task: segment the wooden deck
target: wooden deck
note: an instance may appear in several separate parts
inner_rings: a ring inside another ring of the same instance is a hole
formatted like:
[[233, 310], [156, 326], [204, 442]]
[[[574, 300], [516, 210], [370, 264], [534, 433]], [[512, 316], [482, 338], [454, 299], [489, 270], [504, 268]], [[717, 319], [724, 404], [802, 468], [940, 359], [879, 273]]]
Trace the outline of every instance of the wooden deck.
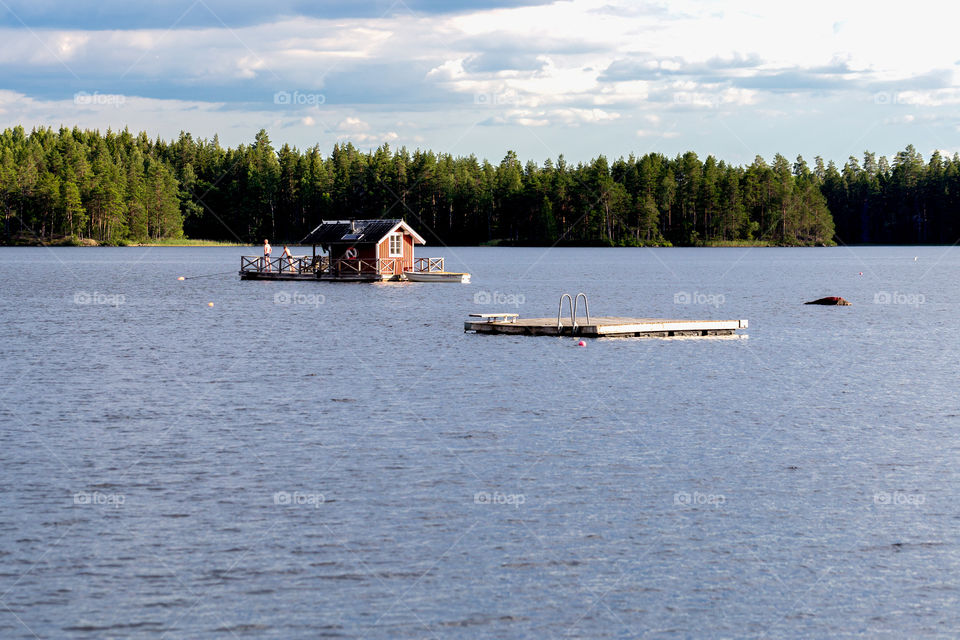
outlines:
[[242, 280], [317, 280], [316, 269], [317, 265], [311, 256], [295, 256], [291, 258], [277, 257], [265, 258], [261, 256], [241, 256], [240, 276]]
[[595, 317], [573, 328], [568, 319], [563, 321], [559, 329], [557, 318], [516, 318], [509, 321], [469, 320], [464, 323], [464, 332], [542, 336], [556, 336], [560, 335], [598, 338], [603, 337], [696, 337], [731, 335], [739, 329], [747, 329], [748, 320], [685, 320], [619, 317]]
[[[241, 264], [239, 274], [242, 280], [314, 280], [349, 282], [377, 282], [402, 279], [403, 265], [400, 258], [378, 259], [373, 260], [361, 259], [336, 259], [331, 261], [328, 256], [293, 256], [292, 258], [274, 257], [267, 259], [261, 256], [241, 256]], [[412, 269], [416, 273], [429, 273], [444, 272], [444, 258], [415, 258]]]
[[317, 274], [308, 272], [301, 273], [286, 271], [281, 272], [277, 271], [241, 271], [240, 276], [242, 280], [302, 280], [317, 281]]

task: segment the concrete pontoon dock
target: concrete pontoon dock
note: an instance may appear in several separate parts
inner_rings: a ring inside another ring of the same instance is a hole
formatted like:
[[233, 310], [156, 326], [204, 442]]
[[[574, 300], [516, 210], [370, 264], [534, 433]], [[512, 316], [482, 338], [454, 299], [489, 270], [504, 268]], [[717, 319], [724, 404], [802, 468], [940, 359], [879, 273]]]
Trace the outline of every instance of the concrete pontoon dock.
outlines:
[[[568, 293], [562, 295], [557, 317], [524, 319], [513, 313], [496, 313], [470, 314], [471, 319], [464, 323], [464, 332], [539, 336], [571, 336], [596, 338], [603, 337], [698, 337], [734, 335], [737, 330], [748, 328], [748, 320], [695, 320], [616, 317], [590, 317], [586, 296], [582, 293], [577, 295], [576, 304]], [[570, 300], [570, 314], [568, 318], [560, 318], [564, 299]], [[585, 318], [576, 316], [580, 297], [584, 300]]]

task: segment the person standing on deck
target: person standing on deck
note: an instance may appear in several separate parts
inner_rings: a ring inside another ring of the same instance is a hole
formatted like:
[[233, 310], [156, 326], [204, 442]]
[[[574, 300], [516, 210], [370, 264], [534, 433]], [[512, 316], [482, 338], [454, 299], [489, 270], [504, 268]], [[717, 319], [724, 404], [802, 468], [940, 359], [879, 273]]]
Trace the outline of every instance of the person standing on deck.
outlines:
[[267, 239], [265, 239], [263, 248], [264, 254], [264, 271], [270, 271], [270, 257], [272, 249]]
[[[289, 271], [295, 271], [293, 264], [293, 258], [294, 258], [285, 244], [283, 248], [282, 258], [286, 259], [287, 266]], [[281, 260], [281, 270], [283, 269]]]

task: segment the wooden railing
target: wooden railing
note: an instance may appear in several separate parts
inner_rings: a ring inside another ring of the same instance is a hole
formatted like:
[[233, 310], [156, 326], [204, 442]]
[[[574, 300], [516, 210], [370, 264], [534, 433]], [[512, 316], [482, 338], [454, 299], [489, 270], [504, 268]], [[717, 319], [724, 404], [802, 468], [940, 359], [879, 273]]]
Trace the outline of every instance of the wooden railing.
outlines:
[[[272, 257], [268, 259], [262, 256], [241, 256], [241, 272], [314, 274], [319, 273], [332, 275], [336, 277], [373, 274], [390, 275], [399, 275], [405, 270], [402, 258], [372, 259], [338, 259], [332, 260], [327, 256], [315, 256]], [[416, 258], [413, 263], [413, 272], [444, 272], [444, 258], [431, 257], [433, 258]]]
[[346, 276], [368, 274], [399, 274], [402, 269], [402, 262], [400, 258], [390, 258], [386, 259], [338, 259], [330, 261], [329, 266], [323, 271], [336, 276]]
[[443, 256], [438, 258], [415, 258], [413, 272], [444, 272], [444, 260]]
[[241, 272], [264, 272], [309, 274], [315, 273], [318, 268], [322, 268], [322, 259], [318, 256], [315, 262], [314, 256], [295, 256], [288, 258], [283, 256], [267, 258], [263, 256], [241, 256]]

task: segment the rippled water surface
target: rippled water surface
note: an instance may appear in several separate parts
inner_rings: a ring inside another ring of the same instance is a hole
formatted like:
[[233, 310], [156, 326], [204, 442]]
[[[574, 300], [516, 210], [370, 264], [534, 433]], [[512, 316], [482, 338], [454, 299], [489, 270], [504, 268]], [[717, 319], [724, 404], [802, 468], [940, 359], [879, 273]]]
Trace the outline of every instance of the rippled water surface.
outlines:
[[[243, 248], [0, 248], [0, 364], [0, 638], [423, 638], [956, 637], [960, 632], [960, 410], [957, 393], [960, 249], [882, 248], [824, 249], [426, 249], [420, 255], [446, 255], [448, 268], [472, 271], [472, 285], [241, 282], [235, 273]], [[746, 339], [607, 339], [578, 348], [575, 339], [464, 335], [462, 322], [470, 311], [515, 310], [524, 316], [552, 316], [561, 292], [587, 292], [593, 315], [749, 319]], [[845, 296], [851, 307], [805, 307], [801, 302], [826, 295]]]

